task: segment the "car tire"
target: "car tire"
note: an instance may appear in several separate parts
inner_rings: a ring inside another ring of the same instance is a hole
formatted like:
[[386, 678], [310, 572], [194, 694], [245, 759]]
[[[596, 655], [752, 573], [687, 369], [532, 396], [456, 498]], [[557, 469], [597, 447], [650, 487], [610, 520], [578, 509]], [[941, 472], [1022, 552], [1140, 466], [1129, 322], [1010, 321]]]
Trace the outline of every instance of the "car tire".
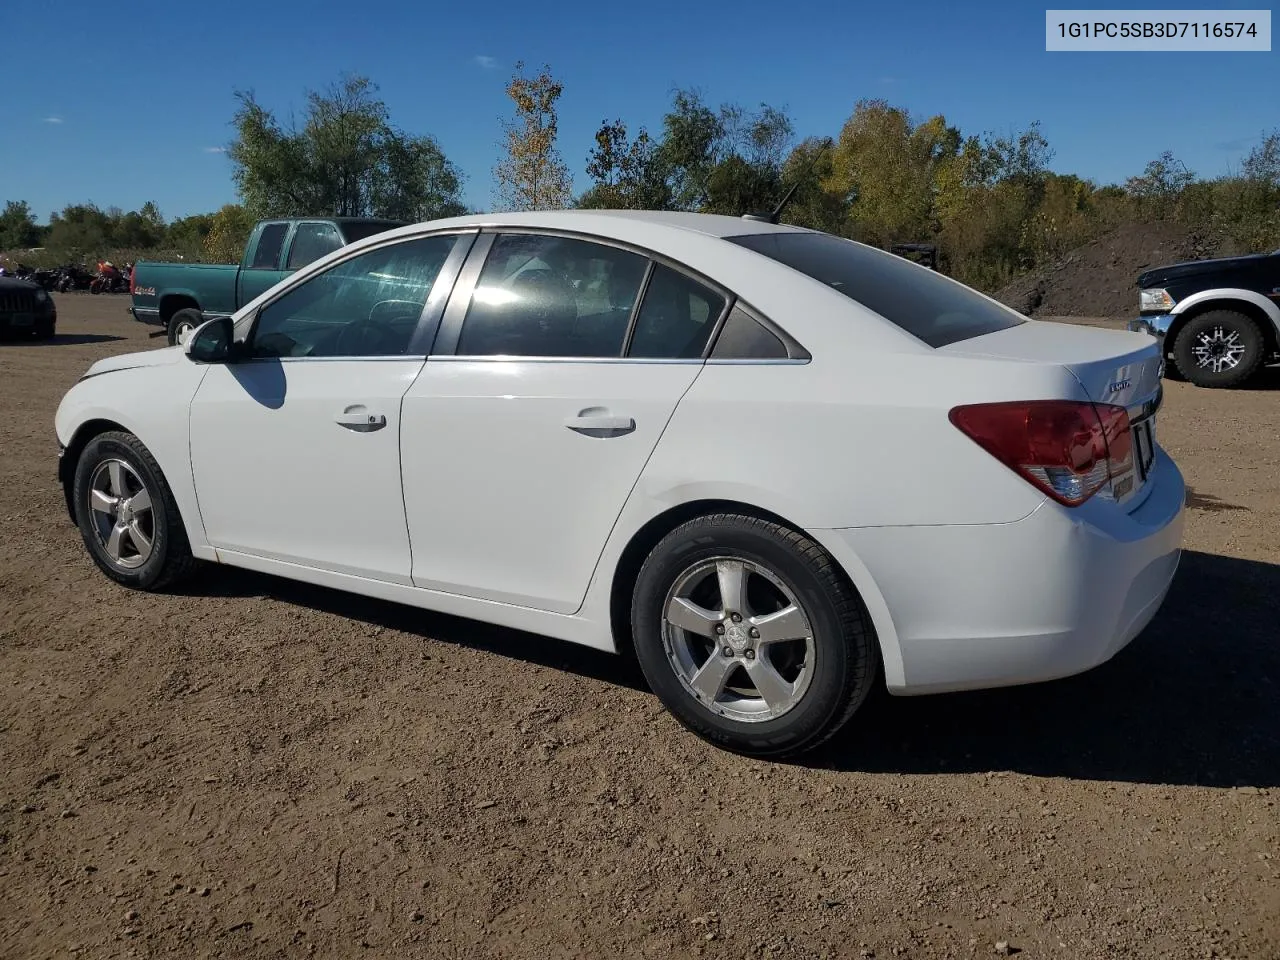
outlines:
[[184, 308], [175, 312], [168, 322], [167, 329], [168, 342], [170, 346], [178, 345], [180, 341], [180, 336], [184, 331], [188, 333], [203, 323], [203, 316], [199, 310], [194, 308]]
[[1174, 346], [1175, 362], [1182, 376], [1197, 386], [1212, 388], [1238, 387], [1253, 377], [1263, 363], [1266, 345], [1261, 329], [1250, 317], [1235, 310], [1210, 310], [1189, 320], [1178, 333]]
[[[677, 720], [689, 730], [718, 747], [753, 756], [779, 758], [797, 755], [817, 747], [841, 729], [870, 693], [879, 671], [879, 653], [873, 628], [860, 596], [829, 555], [810, 538], [777, 523], [746, 515], [724, 513], [698, 517], [675, 528], [653, 548], [640, 569], [633, 592], [631, 615], [635, 655], [649, 684]], [[738, 599], [725, 601], [724, 583]]]
[[94, 437], [81, 451], [73, 480], [74, 514], [84, 542], [95, 563], [108, 577], [126, 586], [141, 590], [158, 590], [184, 579], [198, 568], [198, 561], [193, 558], [184, 526], [174, 497], [153, 455], [133, 434], [114, 430]]

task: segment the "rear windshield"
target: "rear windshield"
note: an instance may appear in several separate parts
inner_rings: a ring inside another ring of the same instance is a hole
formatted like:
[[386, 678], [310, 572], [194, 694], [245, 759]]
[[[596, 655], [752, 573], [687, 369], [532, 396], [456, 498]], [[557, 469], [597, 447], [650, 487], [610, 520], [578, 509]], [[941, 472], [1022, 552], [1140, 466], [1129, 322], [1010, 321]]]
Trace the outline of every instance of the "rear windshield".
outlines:
[[970, 288], [951, 281], [941, 275], [898, 256], [823, 233], [812, 232], [751, 234], [724, 238], [734, 243], [760, 253], [830, 286], [934, 348], [1019, 325], [1025, 321], [1013, 311], [993, 303]]

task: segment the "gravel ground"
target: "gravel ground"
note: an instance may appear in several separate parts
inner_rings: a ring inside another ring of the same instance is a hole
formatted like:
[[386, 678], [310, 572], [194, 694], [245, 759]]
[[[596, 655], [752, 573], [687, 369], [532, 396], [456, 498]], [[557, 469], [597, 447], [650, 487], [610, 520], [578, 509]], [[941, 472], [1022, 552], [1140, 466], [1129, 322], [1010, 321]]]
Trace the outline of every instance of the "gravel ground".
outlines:
[[1169, 600], [1151, 628], [1110, 663], [1072, 680], [1003, 691], [911, 699], [874, 697], [841, 738], [801, 765], [755, 762], [717, 751], [680, 730], [622, 659], [526, 635], [233, 570], [212, 568], [180, 593], [144, 596], [113, 585], [94, 569], [66, 516], [54, 478], [52, 418], [58, 399], [94, 358], [160, 345], [124, 313], [125, 298], [62, 295], [56, 343], [0, 345], [0, 488], [10, 492], [0, 514], [0, 761], [0, 957], [729, 957], [1280, 957], [1280, 370], [1255, 390], [1217, 393], [1170, 382], [1159, 433], [1192, 484], [1185, 557]]

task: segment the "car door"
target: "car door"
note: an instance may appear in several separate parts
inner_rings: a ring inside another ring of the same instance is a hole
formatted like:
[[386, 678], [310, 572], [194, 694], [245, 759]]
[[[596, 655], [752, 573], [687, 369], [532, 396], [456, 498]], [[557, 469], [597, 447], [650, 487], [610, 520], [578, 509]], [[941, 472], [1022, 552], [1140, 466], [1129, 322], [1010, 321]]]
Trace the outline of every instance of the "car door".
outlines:
[[259, 310], [237, 361], [210, 367], [193, 400], [190, 415], [191, 457], [199, 509], [210, 544], [219, 550], [284, 561], [390, 582], [410, 583], [410, 556], [400, 477], [399, 446], [402, 396], [421, 370], [442, 310], [474, 235], [465, 233], [398, 240], [366, 249], [294, 284]]
[[257, 236], [251, 239], [246, 252], [247, 256], [238, 274], [236, 308], [245, 305], [266, 291], [289, 274], [284, 268], [284, 253], [291, 226], [288, 221], [273, 221], [261, 224], [257, 229]]
[[436, 349], [405, 398], [401, 448], [406, 510], [413, 551], [413, 583], [421, 587], [563, 613], [578, 610], [608, 535], [680, 399], [700, 373], [704, 346], [727, 304], [728, 295], [636, 253], [603, 243], [548, 234], [507, 232], [481, 236], [451, 300]]

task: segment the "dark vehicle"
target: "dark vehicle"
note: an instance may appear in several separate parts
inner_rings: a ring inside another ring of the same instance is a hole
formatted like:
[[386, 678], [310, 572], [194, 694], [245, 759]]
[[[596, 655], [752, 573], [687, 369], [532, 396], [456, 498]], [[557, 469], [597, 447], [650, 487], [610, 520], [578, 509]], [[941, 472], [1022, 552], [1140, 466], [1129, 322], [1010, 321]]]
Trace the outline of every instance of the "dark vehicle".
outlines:
[[165, 327], [170, 345], [179, 343], [190, 331], [212, 316], [228, 316], [295, 271], [329, 253], [371, 235], [407, 225], [403, 222], [383, 219], [310, 217], [259, 221], [251, 233], [239, 265], [160, 262], [138, 262], [132, 271], [129, 288], [133, 298], [129, 312], [140, 322]]
[[32, 282], [6, 277], [0, 277], [0, 335], [48, 339], [54, 335], [56, 326], [56, 308], [52, 297], [48, 292]]
[[79, 265], [69, 264], [58, 268], [53, 289], [59, 292], [67, 292], [73, 290], [90, 290], [94, 275]]
[[1150, 269], [1138, 276], [1140, 316], [1129, 323], [1129, 330], [1148, 332], [1162, 341], [1167, 372], [1203, 387], [1234, 387], [1245, 383], [1264, 365], [1280, 358], [1280, 250], [1273, 253], [1178, 263]]
[[911, 260], [936, 271], [938, 267], [938, 247], [932, 243], [896, 243], [891, 245], [890, 252], [894, 254]]

